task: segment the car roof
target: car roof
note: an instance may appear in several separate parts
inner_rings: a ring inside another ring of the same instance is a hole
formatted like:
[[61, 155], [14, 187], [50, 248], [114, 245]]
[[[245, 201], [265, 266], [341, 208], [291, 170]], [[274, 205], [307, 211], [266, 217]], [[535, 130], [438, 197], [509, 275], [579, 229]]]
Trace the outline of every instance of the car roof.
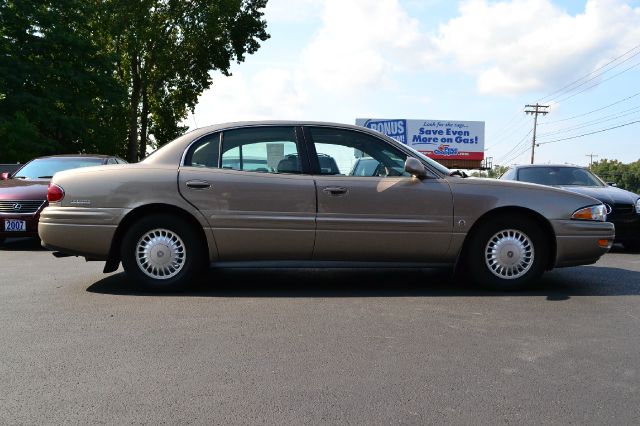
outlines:
[[[347, 129], [370, 135], [383, 140], [402, 150], [406, 153], [412, 151], [417, 152], [406, 145], [382, 133], [372, 129], [361, 126], [343, 123], [315, 121], [293, 120], [265, 120], [263, 121], [243, 121], [223, 123], [218, 124], [195, 129], [164, 145], [140, 162], [142, 163], [171, 165], [180, 164], [187, 147], [201, 137], [212, 133], [240, 128], [245, 128], [265, 126], [300, 126], [329, 127], [333, 129]], [[428, 168], [437, 175], [445, 173], [436, 166], [432, 164]]]
[[188, 135], [196, 138], [216, 131], [229, 130], [236, 128], [242, 128], [256, 126], [311, 126], [324, 127], [324, 126], [336, 128], [351, 129], [372, 134], [379, 137], [385, 135], [375, 130], [360, 126], [351, 124], [332, 122], [313, 121], [291, 120], [262, 120], [258, 121], [247, 121], [229, 122], [206, 126], [194, 129], [182, 136]]
[[587, 167], [583, 166], [567, 164], [525, 164], [523, 165], [517, 165], [512, 167], [513, 169], [530, 168], [543, 168], [547, 167], [560, 168], [580, 168], [584, 169]]
[[38, 157], [38, 159], [51, 158], [98, 158], [105, 159], [114, 157], [116, 157], [112, 155], [96, 154], [61, 154], [59, 155], [54, 155]]
[[186, 133], [170, 143], [158, 149], [158, 155], [152, 154], [143, 161], [152, 163], [169, 164], [178, 163], [186, 147], [193, 141], [205, 135], [219, 131], [231, 130], [237, 128], [246, 128], [264, 126], [311, 126], [350, 129], [365, 133], [384, 139], [392, 139], [387, 136], [375, 130], [351, 124], [314, 121], [280, 120], [264, 120], [262, 121], [243, 121], [222, 123], [198, 128]]
[[237, 127], [247, 127], [259, 125], [272, 125], [295, 126], [325, 126], [351, 128], [360, 130], [365, 127], [350, 124], [333, 122], [311, 121], [287, 120], [260, 120], [258, 121], [243, 121], [222, 123], [198, 128], [193, 130], [193, 132], [197, 132], [201, 131], [205, 133], [222, 129], [227, 129]]

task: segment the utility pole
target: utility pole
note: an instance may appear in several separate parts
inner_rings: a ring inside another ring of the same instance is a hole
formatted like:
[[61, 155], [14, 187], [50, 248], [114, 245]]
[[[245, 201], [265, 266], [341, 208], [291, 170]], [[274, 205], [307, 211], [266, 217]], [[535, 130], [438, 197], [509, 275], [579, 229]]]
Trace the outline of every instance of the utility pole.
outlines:
[[589, 169], [591, 170], [593, 161], [594, 156], [595, 157], [599, 157], [599, 155], [596, 155], [592, 153], [593, 154], [588, 154], [585, 156], [590, 157]]
[[534, 115], [534, 122], [532, 143], [531, 154], [531, 164], [534, 164], [534, 153], [535, 149], [536, 137], [537, 119], [539, 114], [545, 115], [549, 112], [545, 109], [550, 107], [547, 105], [541, 105], [537, 103], [534, 105], [525, 105], [525, 107], [530, 109], [525, 109], [525, 113]]

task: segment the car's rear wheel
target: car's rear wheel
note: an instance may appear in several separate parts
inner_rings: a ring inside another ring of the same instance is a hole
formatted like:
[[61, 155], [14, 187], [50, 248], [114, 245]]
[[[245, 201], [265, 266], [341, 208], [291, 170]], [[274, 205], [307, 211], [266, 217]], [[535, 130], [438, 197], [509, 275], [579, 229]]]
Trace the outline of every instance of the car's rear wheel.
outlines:
[[476, 282], [485, 287], [498, 290], [511, 290], [524, 289], [538, 279], [544, 271], [548, 254], [548, 249], [543, 229], [534, 221], [524, 217], [516, 217], [500, 216], [489, 220], [481, 225], [471, 238], [467, 254], [467, 258], [471, 275], [475, 278]]
[[127, 275], [143, 288], [154, 291], [164, 291], [184, 289], [194, 282], [204, 265], [204, 257], [198, 235], [192, 226], [187, 222], [178, 217], [162, 214], [145, 217], [135, 222], [127, 231], [122, 241], [121, 250], [121, 259]]

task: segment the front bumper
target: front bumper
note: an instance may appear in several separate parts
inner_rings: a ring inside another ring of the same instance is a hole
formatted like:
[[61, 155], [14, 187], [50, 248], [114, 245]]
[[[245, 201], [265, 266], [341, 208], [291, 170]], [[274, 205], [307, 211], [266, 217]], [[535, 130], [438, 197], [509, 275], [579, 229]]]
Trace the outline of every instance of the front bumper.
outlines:
[[120, 219], [124, 213], [124, 209], [97, 209], [66, 207], [53, 207], [49, 206], [42, 212], [38, 227], [38, 231], [44, 247], [70, 254], [88, 257], [97, 260], [106, 260], [110, 250], [113, 237]]
[[622, 243], [631, 241], [636, 242], [640, 241], [640, 215], [636, 214], [634, 218], [630, 219], [621, 220], [613, 220], [615, 227], [616, 234], [615, 241]]
[[[0, 238], [11, 238], [34, 237], [38, 237], [38, 222], [40, 214], [39, 213], [23, 214], [8, 214], [2, 213], [0, 216]], [[25, 231], [15, 231], [8, 232], [4, 231], [5, 227], [5, 223], [4, 221], [10, 219], [21, 220], [25, 221], [26, 229]]]
[[615, 238], [615, 228], [613, 224], [608, 222], [597, 222], [573, 220], [557, 220], [551, 222], [555, 232], [557, 244], [556, 251], [555, 267], [561, 267], [574, 266], [594, 263], [603, 255], [609, 251]]

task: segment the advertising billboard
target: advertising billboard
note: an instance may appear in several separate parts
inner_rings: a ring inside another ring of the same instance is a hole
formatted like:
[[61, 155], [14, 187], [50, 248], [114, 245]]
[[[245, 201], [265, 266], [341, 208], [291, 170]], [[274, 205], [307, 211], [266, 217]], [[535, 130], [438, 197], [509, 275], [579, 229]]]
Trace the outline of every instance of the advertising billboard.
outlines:
[[484, 137], [485, 123], [481, 121], [426, 120], [386, 119], [358, 118], [355, 124], [375, 130], [408, 145], [434, 159], [439, 160], [475, 160], [480, 161], [484, 159]]

